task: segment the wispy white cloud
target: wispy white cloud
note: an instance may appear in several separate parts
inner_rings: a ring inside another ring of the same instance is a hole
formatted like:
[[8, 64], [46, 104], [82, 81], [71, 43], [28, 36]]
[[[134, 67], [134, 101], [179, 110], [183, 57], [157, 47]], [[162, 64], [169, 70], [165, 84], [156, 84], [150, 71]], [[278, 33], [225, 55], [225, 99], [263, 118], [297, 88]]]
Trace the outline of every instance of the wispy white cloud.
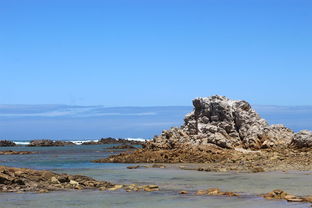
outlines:
[[[146, 112], [131, 112], [131, 110], [128, 112], [124, 112], [124, 109], [120, 109], [121, 113], [117, 111], [119, 110], [102, 107], [72, 107], [66, 106], [57, 110], [53, 109], [51, 110], [46, 108], [46, 106], [42, 107], [38, 105], [34, 112], [29, 111], [29, 106], [25, 107], [21, 106], [15, 107], [17, 106], [0, 105], [0, 117], [12, 118], [23, 117], [79, 117], [83, 118], [88, 117], [94, 117], [117, 116], [150, 116], [157, 115], [157, 112], [148, 111]], [[10, 112], [5, 110], [10, 109]], [[35, 108], [33, 106], [32, 110]]]

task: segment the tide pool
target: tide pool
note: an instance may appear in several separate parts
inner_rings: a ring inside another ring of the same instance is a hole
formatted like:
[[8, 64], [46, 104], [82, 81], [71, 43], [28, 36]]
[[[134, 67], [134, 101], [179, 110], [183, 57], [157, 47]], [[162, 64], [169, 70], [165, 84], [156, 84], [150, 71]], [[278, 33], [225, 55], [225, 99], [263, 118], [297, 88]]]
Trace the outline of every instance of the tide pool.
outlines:
[[[128, 193], [124, 191], [107, 192], [95, 191], [80, 191], [54, 192], [42, 194], [30, 193], [0, 193], [0, 207], [17, 208], [31, 207], [35, 208], [48, 207], [112, 207], [123, 208], [158, 207], [173, 208], [171, 207], [194, 208], [206, 207], [217, 208], [229, 207], [240, 208], [258, 208], [266, 207], [271, 208], [294, 207], [298, 208], [309, 207], [309, 204], [297, 203], [288, 203], [285, 201], [269, 201], [261, 198], [257, 195], [277, 189], [282, 189], [287, 192], [300, 195], [311, 195], [312, 177], [311, 172], [280, 172], [258, 173], [222, 173], [204, 172], [185, 170], [180, 170], [177, 165], [170, 165], [164, 169], [153, 168], [127, 169], [130, 164], [92, 163], [91, 160], [102, 158], [118, 152], [112, 152], [106, 148], [113, 145], [93, 145], [83, 146], [78, 145], [76, 146], [54, 147], [26, 147], [22, 146], [14, 147], [2, 147], [0, 150], [6, 150], [10, 149], [15, 150], [34, 151], [38, 154], [24, 155], [0, 155], [0, 165], [38, 169], [46, 169], [61, 173], [87, 175], [99, 180], [106, 180], [114, 183], [129, 184], [133, 183], [140, 184], [156, 184], [160, 186], [161, 191], [152, 193], [140, 192], [134, 192]], [[196, 196], [193, 194], [196, 190], [203, 189], [212, 188], [217, 187], [224, 191], [231, 191], [240, 193], [242, 197]], [[178, 192], [182, 190], [187, 190], [191, 193], [188, 195], [179, 195]]]

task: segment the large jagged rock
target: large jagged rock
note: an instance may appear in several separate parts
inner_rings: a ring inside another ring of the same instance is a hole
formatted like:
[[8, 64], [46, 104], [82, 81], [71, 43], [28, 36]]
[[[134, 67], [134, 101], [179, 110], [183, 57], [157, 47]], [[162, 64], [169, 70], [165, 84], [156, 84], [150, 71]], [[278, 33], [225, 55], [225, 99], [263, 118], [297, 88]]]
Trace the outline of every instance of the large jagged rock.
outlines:
[[307, 130], [303, 130], [299, 132], [295, 134], [295, 135], [292, 141], [291, 140], [291, 145], [298, 148], [308, 147], [312, 147], [312, 132]]
[[184, 123], [180, 128], [174, 128], [162, 132], [161, 136], [157, 136], [145, 146], [150, 149], [170, 149], [174, 148], [178, 145], [185, 144], [195, 145], [210, 144], [214, 144], [224, 148], [234, 148], [238, 147], [250, 149], [268, 148], [278, 145], [286, 145], [290, 143], [294, 136], [294, 133], [289, 129], [281, 125], [273, 125], [271, 126], [252, 109], [249, 103], [244, 101], [231, 100], [223, 96], [215, 96], [193, 99], [194, 110], [185, 116]]

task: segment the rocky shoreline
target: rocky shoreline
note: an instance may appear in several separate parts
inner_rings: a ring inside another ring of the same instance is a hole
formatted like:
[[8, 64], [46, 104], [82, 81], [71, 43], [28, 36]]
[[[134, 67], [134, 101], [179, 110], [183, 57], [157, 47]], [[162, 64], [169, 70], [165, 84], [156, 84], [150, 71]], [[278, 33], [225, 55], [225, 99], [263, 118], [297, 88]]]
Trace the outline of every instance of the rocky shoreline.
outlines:
[[[295, 202], [312, 203], [312, 196], [298, 196], [291, 194], [288, 193], [283, 190], [279, 189], [276, 189], [272, 191], [264, 194], [258, 195], [261, 197], [268, 200], [285, 200], [288, 202]], [[215, 196], [234, 197], [239, 197], [243, 194], [234, 192], [226, 191], [222, 191], [218, 188], [207, 188], [209, 189], [198, 190], [195, 192], [191, 192], [183, 190], [178, 193], [183, 195], [188, 194], [200, 196]]]
[[[99, 181], [87, 176], [77, 175], [62, 174], [44, 170], [37, 170], [22, 168], [15, 168], [3, 166], [0, 166], [0, 192], [22, 193], [26, 192], [41, 193], [47, 193], [53, 191], [87, 190], [112, 191], [122, 190], [126, 192], [141, 192], [139, 191], [149, 192], [162, 191], [158, 185], [148, 185], [126, 184], [115, 184], [105, 181]], [[202, 196], [237, 197], [252, 196], [257, 197], [261, 197], [268, 200], [285, 200], [289, 202], [312, 203], [312, 196], [303, 196], [293, 195], [279, 189], [276, 189], [272, 191], [258, 196], [247, 193], [223, 191], [218, 188], [207, 188], [209, 189], [191, 190], [183, 190], [177, 191], [177, 194], [195, 196]]]
[[117, 190], [122, 189], [128, 192], [133, 191], [158, 191], [159, 187], [156, 185], [148, 185], [126, 184], [125, 185], [119, 184], [113, 184], [109, 182], [105, 181], [99, 181], [94, 179], [90, 177], [79, 175], [59, 174], [54, 172], [42, 170], [37, 170], [22, 168], [17, 168], [2, 166], [0, 166], [0, 192], [33, 192], [44, 193], [52, 191], [77, 190], [91, 189], [95, 190], [106, 191], [113, 191]]
[[198, 98], [193, 100], [194, 110], [185, 116], [184, 123], [181, 127], [163, 131], [161, 135], [153, 137], [153, 140], [146, 142], [141, 149], [131, 152], [122, 153], [94, 161], [98, 163], [198, 163], [204, 165], [198, 165], [197, 169], [201, 171], [226, 171], [251, 172], [297, 170], [312, 170], [312, 132], [308, 131], [301, 131], [296, 133], [282, 125], [270, 125], [253, 110], [248, 102], [232, 100], [222, 96], [213, 96], [205, 98]]
[[[170, 150], [154, 150], [154, 151], [142, 149], [135, 151], [131, 153], [127, 152], [101, 159], [92, 161], [98, 163], [162, 163], [160, 164], [167, 163], [180, 164], [181, 169], [194, 170], [212, 172], [225, 172], [229, 171], [236, 172], [253, 172], [276, 171], [285, 171], [294, 170], [307, 171], [312, 170], [312, 149], [308, 148], [297, 150], [299, 149], [283, 149], [285, 148], [277, 149], [278, 148], [268, 150], [247, 152], [235, 150], [225, 150], [227, 149], [220, 150], [216, 147], [209, 147], [197, 149], [198, 148], [181, 148]], [[190, 163], [193, 165], [184, 165]]]
[[[130, 140], [118, 138], [106, 137], [108, 138], [101, 138], [100, 140], [96, 141], [89, 141], [81, 142], [81, 145], [93, 145], [114, 144], [119, 144], [124, 145], [121, 149], [128, 149], [126, 148], [131, 146], [129, 145], [141, 145], [141, 146], [145, 144], [146, 143], [142, 141]], [[39, 139], [37, 140], [31, 140], [29, 144], [25, 145], [31, 147], [40, 147], [59, 146], [65, 146], [78, 145], [70, 141], [55, 140], [47, 139]], [[0, 140], [0, 147], [13, 147], [18, 145], [14, 142], [9, 140]], [[22, 146], [24, 145], [20, 145], [18, 146]]]

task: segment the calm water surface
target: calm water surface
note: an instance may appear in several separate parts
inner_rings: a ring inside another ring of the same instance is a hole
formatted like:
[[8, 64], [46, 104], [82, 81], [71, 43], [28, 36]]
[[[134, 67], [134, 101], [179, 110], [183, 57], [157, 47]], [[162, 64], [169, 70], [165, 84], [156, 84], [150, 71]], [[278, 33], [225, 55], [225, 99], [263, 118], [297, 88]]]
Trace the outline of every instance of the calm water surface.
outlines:
[[[129, 193], [122, 191], [111, 192], [87, 191], [54, 192], [42, 194], [26, 193], [22, 194], [10, 193], [4, 193], [0, 194], [0, 207], [16, 208], [33, 207], [31, 208], [54, 207], [70, 208], [73, 207], [97, 207], [136, 208], [155, 207], [174, 208], [178, 207], [185, 208], [199, 208], [203, 207], [216, 208], [225, 208], [229, 207], [238, 208], [277, 208], [292, 207], [297, 208], [310, 207], [310, 204], [294, 203], [288, 203], [284, 201], [269, 201], [256, 196], [259, 194], [271, 191], [274, 189], [279, 188], [294, 194], [307, 195], [312, 194], [312, 173], [308, 172], [291, 172], [255, 173], [251, 174], [245, 173], [215, 173], [181, 170], [173, 168], [165, 169], [161, 169], [147, 168], [130, 170], [126, 168], [130, 164], [96, 164], [89, 161], [107, 156], [114, 153], [108, 152], [106, 148], [112, 145], [96, 145], [94, 146], [43, 147], [26, 147], [0, 148], [1, 151], [6, 149], [35, 151], [39, 154], [25, 155], [4, 155], [0, 156], [0, 165], [31, 168], [38, 169], [45, 169], [72, 174], [78, 174], [90, 176], [100, 180], [105, 180], [117, 183], [157, 184], [161, 187], [162, 191], [153, 193], [137, 192]], [[206, 188], [217, 187], [225, 191], [231, 191], [240, 192], [243, 196], [230, 198], [222, 197], [185, 195], [176, 194], [181, 190], [186, 190], [193, 191]]]

